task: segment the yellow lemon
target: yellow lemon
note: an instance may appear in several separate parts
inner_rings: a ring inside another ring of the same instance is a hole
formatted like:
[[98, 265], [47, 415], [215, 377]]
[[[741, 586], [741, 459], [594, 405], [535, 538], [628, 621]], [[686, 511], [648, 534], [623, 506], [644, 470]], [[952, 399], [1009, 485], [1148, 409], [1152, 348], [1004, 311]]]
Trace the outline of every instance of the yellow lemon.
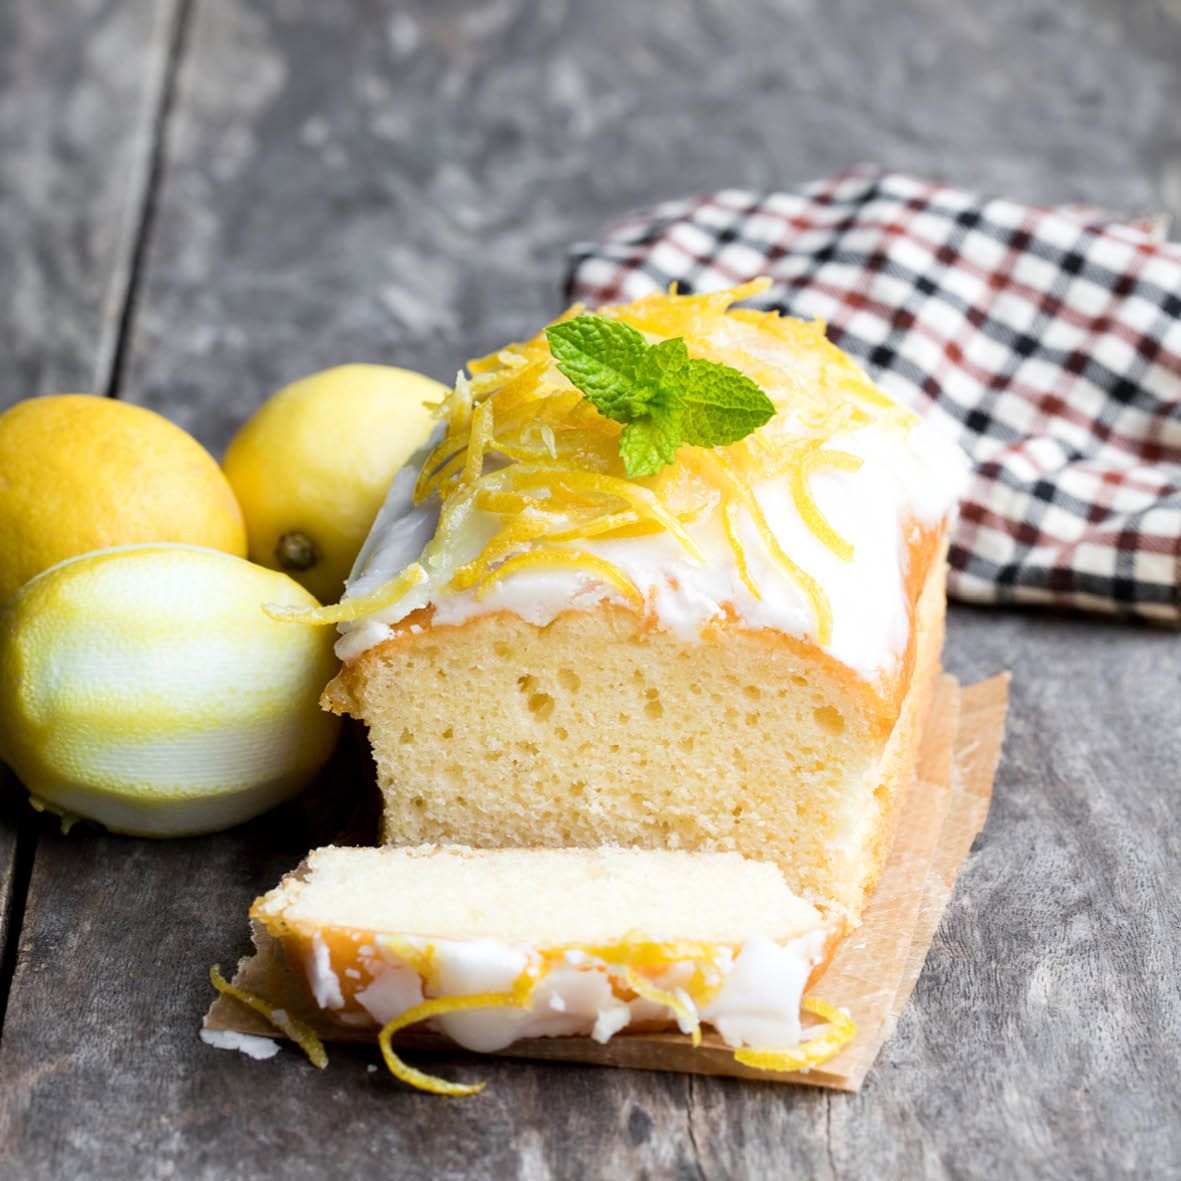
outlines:
[[0, 413], [0, 603], [34, 575], [69, 557], [111, 546], [162, 541], [202, 545], [245, 557], [246, 539], [242, 513], [216, 461], [195, 439], [160, 415], [141, 407], [98, 396], [75, 394], [28, 399]]
[[318, 708], [319, 693], [336, 668], [330, 631], [274, 623], [263, 611], [263, 603], [314, 605], [313, 596], [286, 576], [218, 551], [179, 545], [147, 545], [106, 550], [66, 561], [32, 579], [0, 609], [0, 756], [24, 783], [36, 806], [97, 821], [113, 830], [139, 835], [172, 836], [214, 831], [242, 822], [292, 796], [310, 782], [333, 751], [338, 721]]
[[395, 474], [430, 435], [435, 417], [428, 404], [438, 404], [448, 391], [439, 383], [417, 373], [388, 366], [353, 364], [330, 369], [295, 382], [272, 396], [239, 431], [224, 456], [223, 467], [245, 513], [251, 561], [287, 572], [324, 602], [335, 602]]

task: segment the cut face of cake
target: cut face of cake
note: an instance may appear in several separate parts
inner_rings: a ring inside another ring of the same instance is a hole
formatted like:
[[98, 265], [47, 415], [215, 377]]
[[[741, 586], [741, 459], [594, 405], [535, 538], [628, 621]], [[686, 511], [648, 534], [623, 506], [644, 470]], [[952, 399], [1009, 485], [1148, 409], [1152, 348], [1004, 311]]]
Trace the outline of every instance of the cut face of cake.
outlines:
[[824, 336], [824, 326], [729, 306], [766, 286], [754, 284], [730, 293], [656, 296], [596, 313], [637, 329], [649, 346], [681, 339], [690, 358], [736, 369], [769, 396], [776, 413], [753, 433], [722, 447], [678, 446], [674, 461], [641, 478], [628, 478], [620, 452], [622, 426], [603, 415], [561, 371], [544, 334], [473, 364], [442, 409], [437, 446], [396, 478], [340, 606], [342, 671], [324, 693], [325, 706], [367, 724], [384, 801], [384, 840], [394, 844], [457, 843], [478, 847], [618, 845], [654, 849], [733, 851], [777, 864], [791, 888], [840, 922], [855, 923], [883, 863], [913, 764], [943, 640], [945, 539], [965, 473], [960, 452], [887, 397]]

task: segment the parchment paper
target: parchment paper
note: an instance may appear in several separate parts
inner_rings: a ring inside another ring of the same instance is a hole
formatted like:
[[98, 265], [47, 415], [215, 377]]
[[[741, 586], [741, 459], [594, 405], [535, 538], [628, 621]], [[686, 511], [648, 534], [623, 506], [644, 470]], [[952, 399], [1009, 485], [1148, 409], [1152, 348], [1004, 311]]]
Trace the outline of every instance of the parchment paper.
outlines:
[[[1002, 740], [1007, 699], [1007, 674], [963, 689], [945, 674], [937, 686], [920, 749], [915, 780], [905, 801], [892, 852], [859, 928], [843, 941], [826, 971], [808, 992], [848, 1010], [859, 1029], [856, 1037], [836, 1058], [806, 1073], [781, 1074], [742, 1066], [717, 1035], [707, 1030], [698, 1049], [679, 1033], [620, 1033], [603, 1046], [588, 1038], [543, 1038], [520, 1041], [500, 1053], [504, 1056], [751, 1078], [853, 1091], [858, 1090], [913, 990], [960, 868], [986, 818]], [[306, 1021], [327, 1040], [375, 1041], [374, 1031], [350, 1031], [324, 1021], [287, 969], [278, 946], [257, 923], [254, 927], [255, 954], [240, 961], [233, 983]], [[218, 996], [205, 1018], [204, 1027], [274, 1037], [278, 1033], [264, 1018], [232, 998]], [[456, 1052], [456, 1046], [440, 1035], [409, 1030], [398, 1035], [398, 1048]]]

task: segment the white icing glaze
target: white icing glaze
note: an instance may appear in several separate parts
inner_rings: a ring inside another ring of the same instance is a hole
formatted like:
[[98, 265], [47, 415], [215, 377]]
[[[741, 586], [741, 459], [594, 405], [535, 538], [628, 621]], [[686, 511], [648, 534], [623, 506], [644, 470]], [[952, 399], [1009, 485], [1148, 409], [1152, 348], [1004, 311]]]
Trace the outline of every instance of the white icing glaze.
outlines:
[[[724, 980], [718, 993], [699, 1013], [684, 986], [699, 966], [693, 961], [676, 962], [651, 981], [655, 986], [676, 996], [684, 1010], [680, 1015], [660, 1002], [641, 998], [625, 1002], [612, 985], [612, 967], [587, 952], [571, 951], [536, 984], [530, 1008], [504, 1006], [440, 1015], [433, 1023], [457, 1043], [471, 1050], [491, 1052], [522, 1038], [582, 1035], [604, 1043], [631, 1023], [675, 1020], [684, 1033], [691, 1031], [694, 1015], [714, 1026], [729, 1045], [755, 1044], [770, 1048], [792, 1047], [800, 1042], [800, 1001], [811, 969], [822, 957], [828, 933], [822, 928], [780, 945], [760, 935], [747, 940], [736, 956], [722, 947], [710, 965]], [[433, 941], [434, 974], [429, 995], [452, 996], [512, 992], [525, 969], [538, 959], [531, 949], [486, 938], [464, 941]], [[362, 960], [370, 982], [354, 999], [381, 1026], [423, 1001], [424, 993], [418, 972], [385, 949]], [[335, 972], [315, 954], [306, 960], [312, 992], [323, 1008], [320, 996], [331, 996]], [[413, 947], [426, 949], [427, 940], [411, 939]]]
[[339, 1009], [344, 1007], [344, 1000], [339, 979], [332, 968], [329, 950], [320, 935], [316, 934], [313, 938], [310, 953], [307, 958], [307, 975], [312, 984], [314, 999], [321, 1008]]
[[422, 985], [418, 973], [409, 968], [375, 960], [367, 963], [371, 979], [366, 988], [358, 991], [355, 995], [356, 999], [378, 1024], [383, 1025], [424, 1000]]
[[[782, 549], [822, 586], [830, 601], [834, 620], [828, 652], [870, 681], [890, 671], [904, 649], [910, 632], [905, 587], [903, 529], [910, 518], [930, 527], [953, 515], [967, 480], [965, 456], [932, 425], [923, 423], [906, 430], [877, 423], [832, 437], [830, 447], [857, 455], [864, 461], [857, 472], [821, 468], [810, 481], [812, 496], [834, 529], [853, 545], [853, 559], [845, 562], [820, 541], [800, 516], [784, 481], [758, 484], [753, 491]], [[815, 639], [817, 622], [805, 593], [774, 564], [746, 516], [739, 528], [761, 598], [754, 597], [741, 579], [718, 512], [695, 521], [688, 530], [706, 557], [697, 564], [670, 535], [579, 541], [576, 546], [614, 563], [635, 583], [662, 627], [687, 640], [698, 638], [704, 625], [732, 610], [747, 625]], [[447, 551], [428, 570], [428, 578], [395, 606], [343, 627], [336, 654], [347, 661], [391, 635], [390, 627], [418, 608], [434, 606], [434, 625], [460, 624], [483, 613], [507, 610], [536, 625], [545, 626], [564, 611], [623, 601], [618, 591], [583, 571], [552, 569], [522, 571], [495, 583], [481, 601], [472, 590], [459, 592], [446, 588], [456, 567], [474, 558], [499, 525], [497, 517], [474, 510]], [[420, 556], [438, 521], [437, 500], [414, 506], [411, 496], [418, 469], [406, 468], [396, 478], [348, 583], [347, 597], [375, 590]]]
[[[800, 1041], [799, 1005], [809, 972], [809, 959], [794, 946], [782, 947], [763, 936], [753, 936], [743, 947], [718, 994], [702, 1011], [701, 1016], [712, 1024], [727, 1043], [734, 1046], [749, 1045], [775, 1049], [792, 1047]], [[783, 996], [793, 996], [798, 1000], [789, 1017], [783, 1006]]]

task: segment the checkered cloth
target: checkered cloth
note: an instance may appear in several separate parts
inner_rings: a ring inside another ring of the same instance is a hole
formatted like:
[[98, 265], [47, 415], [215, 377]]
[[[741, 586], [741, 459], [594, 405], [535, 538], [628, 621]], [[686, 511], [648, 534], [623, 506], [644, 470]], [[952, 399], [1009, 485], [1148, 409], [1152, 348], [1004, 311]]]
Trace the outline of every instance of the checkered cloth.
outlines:
[[754, 303], [799, 317], [824, 319], [831, 339], [862, 362], [887, 393], [948, 426], [974, 461], [974, 475], [951, 546], [949, 593], [969, 601], [1046, 603], [1181, 623], [1181, 244], [1163, 242], [1163, 226], [1125, 221], [1086, 207], [1038, 208], [876, 170], [859, 170], [789, 192], [728, 191], [664, 203], [611, 226], [599, 241], [573, 248], [568, 286], [570, 298], [592, 304], [633, 299], [676, 283], [682, 291], [716, 291], [768, 273], [775, 285]]

